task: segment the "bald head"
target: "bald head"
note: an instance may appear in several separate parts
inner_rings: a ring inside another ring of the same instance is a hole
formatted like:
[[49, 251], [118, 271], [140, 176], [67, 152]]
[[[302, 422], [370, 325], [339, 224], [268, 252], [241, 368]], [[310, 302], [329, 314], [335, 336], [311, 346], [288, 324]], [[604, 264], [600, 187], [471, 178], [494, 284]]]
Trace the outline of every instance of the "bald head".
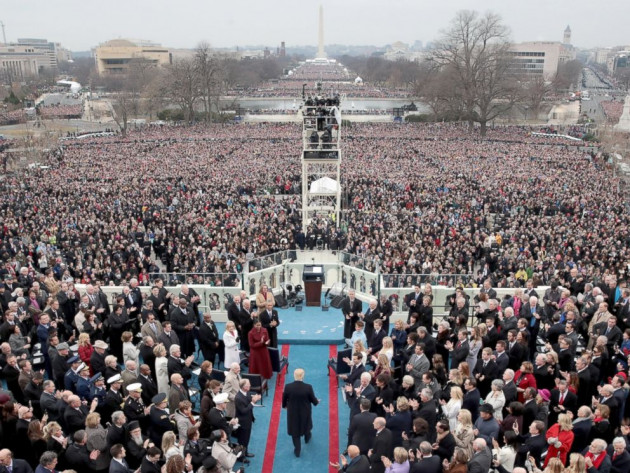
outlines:
[[351, 459], [353, 459], [358, 456], [360, 455], [360, 450], [358, 446], [354, 445], [350, 445], [347, 449], [348, 455]]

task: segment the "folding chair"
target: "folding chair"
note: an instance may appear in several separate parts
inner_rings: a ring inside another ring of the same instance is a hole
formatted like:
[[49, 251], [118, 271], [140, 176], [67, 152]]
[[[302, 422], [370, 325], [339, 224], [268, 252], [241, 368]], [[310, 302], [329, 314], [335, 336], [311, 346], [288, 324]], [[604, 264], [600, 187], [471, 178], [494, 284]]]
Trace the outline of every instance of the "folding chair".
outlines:
[[352, 358], [352, 349], [346, 349], [338, 351], [336, 359], [330, 359], [328, 362], [328, 376], [330, 376], [330, 369], [337, 375], [350, 373], [350, 366], [342, 358]]
[[261, 406], [262, 404], [262, 398], [263, 392], [268, 396], [268, 384], [266, 379], [263, 379], [261, 375], [257, 374], [248, 374], [250, 373], [245, 374], [241, 373], [241, 378], [250, 380], [250, 390], [261, 395]]
[[276, 385], [279, 385], [280, 379], [280, 375], [285, 368], [287, 368], [289, 363], [287, 358], [281, 355], [278, 349], [272, 347], [268, 349], [270, 356], [272, 367], [272, 371], [277, 373], [276, 381]]

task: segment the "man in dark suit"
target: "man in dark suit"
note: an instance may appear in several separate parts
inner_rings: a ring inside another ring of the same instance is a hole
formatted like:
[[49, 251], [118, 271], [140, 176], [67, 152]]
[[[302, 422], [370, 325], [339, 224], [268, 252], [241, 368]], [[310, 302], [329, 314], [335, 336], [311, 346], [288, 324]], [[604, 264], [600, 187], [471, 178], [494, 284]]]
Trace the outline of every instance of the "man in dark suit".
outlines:
[[493, 380], [499, 378], [499, 369], [495, 361], [492, 360], [492, 348], [487, 347], [482, 350], [481, 359], [477, 360], [477, 363], [473, 370], [473, 375], [477, 381], [477, 384], [480, 394], [484, 399], [491, 390], [491, 384]]
[[473, 442], [473, 454], [468, 464], [468, 473], [488, 473], [492, 463], [492, 455], [490, 449], [488, 448], [485, 440], [477, 437]]
[[312, 422], [312, 405], [318, 405], [319, 401], [315, 396], [311, 385], [303, 382], [304, 374], [304, 370], [299, 368], [294, 371], [294, 381], [286, 386], [283, 393], [282, 402], [282, 407], [287, 409], [287, 425], [288, 433], [292, 438], [294, 446], [294, 455], [299, 458], [301, 451], [301, 436], [305, 437], [305, 443], [309, 442], [311, 438]]
[[0, 450], [0, 464], [3, 472], [20, 473], [34, 473], [31, 467], [24, 459], [13, 458], [13, 454], [10, 449], [4, 449]]
[[382, 328], [382, 320], [377, 318], [374, 322], [374, 331], [372, 335], [368, 340], [368, 353], [373, 355], [378, 353], [382, 348], [382, 344], [383, 340], [387, 335]]
[[259, 312], [258, 316], [263, 328], [265, 328], [269, 334], [270, 342], [269, 346], [274, 348], [278, 347], [277, 327], [280, 323], [277, 311], [273, 307], [273, 302], [267, 302], [266, 306], [266, 310]]
[[205, 312], [203, 315], [203, 321], [200, 326], [199, 331], [199, 338], [198, 340], [204, 359], [210, 361], [214, 366], [216, 354], [220, 351], [220, 340], [217, 328], [212, 320], [210, 312]]
[[152, 378], [151, 373], [151, 368], [146, 364], [140, 365], [140, 374], [137, 380], [142, 386], [142, 390], [141, 397], [145, 405], [151, 405], [151, 400], [158, 392], [156, 381]]
[[338, 469], [338, 471], [348, 473], [370, 473], [370, 463], [368, 459], [365, 455], [361, 454], [359, 448], [355, 445], [350, 445], [347, 450], [348, 458], [341, 456], [341, 464], [331, 462], [331, 466]]
[[560, 370], [568, 372], [573, 371], [574, 365], [574, 359], [572, 355], [571, 348], [571, 340], [566, 338], [560, 338], [558, 344], [559, 349], [558, 354], [558, 358], [559, 362]]
[[436, 438], [436, 426], [438, 406], [437, 401], [434, 397], [430, 387], [426, 387], [418, 394], [421, 402], [416, 415], [413, 416], [416, 418], [422, 418], [426, 420], [428, 424], [427, 438], [430, 442], [434, 442]]
[[570, 410], [574, 415], [577, 413], [578, 399], [575, 394], [568, 390], [568, 384], [566, 380], [560, 379], [558, 382], [558, 388], [551, 391], [549, 407], [549, 425], [552, 425], [556, 423], [560, 413], [565, 413]]
[[180, 296], [179, 305], [171, 314], [171, 324], [179, 339], [180, 343], [181, 351], [184, 357], [188, 357], [194, 353], [194, 329], [196, 326], [195, 314], [191, 305], [189, 305], [186, 299]]
[[538, 406], [536, 402], [537, 392], [536, 388], [529, 387], [524, 390], [523, 396], [524, 401], [523, 406], [523, 425], [527, 426], [536, 420], [538, 416], [539, 410]]
[[171, 386], [168, 395], [168, 401], [170, 412], [174, 413], [178, 409], [181, 402], [190, 400], [188, 390], [184, 385], [184, 381], [182, 376], [178, 373], [171, 374]]
[[360, 407], [360, 413], [355, 415], [350, 422], [348, 433], [348, 452], [351, 445], [356, 445], [362, 455], [367, 455], [368, 451], [372, 448], [375, 436], [375, 432], [373, 428], [373, 423], [377, 416], [375, 413], [370, 412], [371, 402], [369, 399], [363, 398], [359, 401]]
[[[142, 461], [141, 466], [141, 473], [161, 473], [161, 469], [159, 465], [159, 461], [161, 456], [161, 452], [158, 447], [153, 446], [148, 448], [147, 452]], [[210, 456], [211, 459], [214, 460], [214, 466], [216, 466], [216, 460]]]
[[184, 360], [180, 358], [181, 352], [179, 345], [172, 344], [169, 350], [169, 355], [167, 363], [167, 367], [169, 378], [175, 373], [177, 373], [181, 375], [184, 381], [184, 387], [188, 389], [187, 381], [193, 376], [190, 367], [193, 361], [193, 354]]
[[573, 426], [574, 440], [571, 447], [570, 453], [581, 453], [586, 448], [587, 448], [592, 426], [593, 426], [592, 415], [591, 409], [587, 406], [582, 406], [578, 408], [577, 418], [573, 422]]
[[516, 341], [517, 330], [512, 330], [508, 331], [507, 336], [507, 351], [509, 358], [509, 362], [508, 367], [514, 370], [518, 370], [520, 367], [522, 362], [525, 361], [526, 353], [525, 348], [521, 344]]
[[163, 328], [163, 332], [158, 338], [157, 342], [163, 344], [167, 351], [171, 348], [169, 347], [174, 344], [179, 345], [179, 338], [176, 333], [172, 330], [172, 326], [170, 321], [166, 321], [162, 323]]
[[377, 306], [377, 301], [374, 299], [370, 300], [368, 308], [361, 318], [365, 324], [365, 334], [367, 339], [370, 340], [374, 331], [374, 321], [378, 319], [381, 320], [381, 327], [382, 325], [382, 321], [380, 318], [380, 312]]
[[473, 423], [476, 421], [479, 415], [479, 411], [480, 401], [481, 397], [479, 391], [476, 386], [476, 380], [473, 378], [466, 378], [464, 382], [464, 391], [465, 389], [464, 398], [462, 404], [462, 409], [468, 409], [471, 413]]
[[497, 342], [500, 340], [501, 336], [498, 331], [495, 325], [495, 320], [492, 316], [485, 319], [485, 323], [487, 327], [487, 331], [486, 336], [484, 339], [484, 346], [495, 350]]
[[627, 451], [626, 442], [623, 438], [615, 438], [612, 443], [607, 449], [607, 453], [611, 460], [611, 473], [625, 473], [629, 471], [630, 467], [630, 453]]
[[[505, 404], [506, 408], [512, 401], [517, 401], [517, 388], [514, 382], [514, 378], [515, 374], [514, 371], [508, 368], [503, 374], [502, 377], [504, 384], [503, 392], [506, 400]], [[505, 409], [504, 407], [504, 412], [506, 412]]]
[[466, 329], [460, 329], [458, 333], [458, 340], [456, 345], [449, 341], [445, 343], [445, 347], [450, 351], [449, 355], [451, 362], [451, 369], [457, 368], [461, 362], [465, 361], [469, 353], [469, 343], [467, 338], [468, 334]]
[[341, 307], [344, 318], [344, 338], [351, 339], [355, 324], [360, 319], [358, 314], [362, 313], [362, 302], [355, 297], [355, 291], [351, 288], [348, 292], [348, 297], [343, 302]]
[[346, 399], [350, 408], [350, 420], [356, 415], [360, 413], [360, 403], [361, 399], [368, 399], [369, 401], [374, 402], [376, 395], [376, 390], [372, 384], [370, 384], [371, 380], [371, 374], [365, 371], [355, 383], [354, 385], [346, 385], [345, 387]]
[[614, 389], [611, 384], [606, 384], [600, 388], [600, 398], [593, 398], [593, 407], [596, 408], [598, 404], [603, 404], [608, 406], [610, 410], [610, 414], [609, 419], [613, 432], [620, 425], [619, 416], [619, 407], [617, 399], [614, 396]]
[[518, 439], [520, 444], [515, 461], [515, 466], [519, 467], [524, 467], [528, 456], [533, 456], [536, 460], [538, 469], [542, 466], [541, 457], [542, 453], [547, 450], [547, 442], [544, 434], [545, 426], [542, 421], [534, 421], [529, 426], [529, 433], [526, 435], [519, 435]]
[[500, 376], [501, 374], [502, 376], [506, 369], [508, 369], [509, 363], [509, 357], [506, 351], [506, 342], [503, 340], [499, 340], [496, 345], [496, 349], [494, 353], [494, 361], [496, 362]]
[[585, 464], [586, 470], [590, 473], [607, 473], [611, 472], [612, 463], [611, 461], [611, 457], [606, 454], [607, 443], [603, 439], [595, 438], [591, 442], [588, 448], [582, 451], [582, 454], [585, 458]]
[[404, 297], [404, 301], [409, 308], [407, 322], [409, 324], [409, 320], [412, 313], [418, 313], [419, 308], [422, 304], [423, 296], [420, 285], [415, 283], [414, 288], [414, 292], [408, 294]]
[[365, 367], [363, 363], [363, 354], [359, 352], [355, 352], [352, 356], [352, 362], [350, 365], [350, 374], [342, 374], [338, 377], [348, 385], [353, 385], [359, 380], [361, 375], [365, 372]]
[[411, 465], [410, 473], [442, 473], [442, 462], [439, 456], [433, 454], [432, 446], [429, 442], [425, 441], [420, 444], [420, 445], [417, 451], [420, 454], [416, 462]]
[[110, 449], [110, 453], [112, 457], [109, 469], [109, 473], [133, 473], [133, 471], [128, 465], [125, 459], [126, 451], [123, 445], [119, 444], [114, 444]]
[[13, 353], [7, 357], [7, 363], [2, 370], [2, 374], [7, 383], [7, 387], [13, 394], [16, 400], [20, 403], [24, 403], [24, 397], [22, 389], [20, 388], [19, 381], [20, 372], [18, 364], [17, 358]]
[[236, 432], [236, 436], [239, 445], [245, 446], [245, 453], [246, 457], [253, 457], [255, 454], [249, 453], [248, 449], [254, 418], [253, 411], [254, 405], [261, 397], [260, 393], [252, 395], [250, 392], [251, 385], [249, 379], [241, 379], [239, 383], [240, 389], [236, 395], [234, 400], [236, 416], [238, 419], [239, 427]]
[[240, 335], [241, 329], [240, 323], [239, 314], [241, 310], [241, 299], [239, 295], [236, 295], [228, 305], [227, 308], [227, 314], [228, 320], [233, 322]]
[[382, 460], [382, 457], [392, 458], [393, 450], [393, 443], [392, 434], [390, 430], [386, 428], [386, 420], [382, 417], [376, 417], [373, 422], [373, 427], [376, 432], [373, 447], [368, 453], [368, 457], [370, 461], [371, 469], [371, 473], [384, 473], [385, 469], [385, 466]]
[[617, 318], [613, 316], [609, 318], [607, 322], [604, 322], [594, 325], [593, 330], [593, 337], [600, 335], [606, 336], [608, 340], [606, 346], [609, 353], [615, 353], [614, 349], [615, 345], [621, 345], [622, 341], [622, 333], [621, 329], [617, 325]]
[[538, 389], [546, 389], [550, 391], [555, 388], [555, 377], [554, 370], [553, 366], [549, 365], [546, 360], [546, 356], [541, 353], [536, 356], [534, 370], [533, 374], [536, 379], [536, 384]]
[[87, 471], [95, 469], [95, 460], [100, 455], [100, 451], [96, 449], [92, 450], [92, 452], [88, 451], [86, 444], [87, 442], [87, 435], [85, 430], [78, 430], [73, 437], [74, 443], [68, 445], [64, 455], [65, 459], [65, 465], [69, 468], [75, 469], [77, 471]]
[[74, 395], [68, 398], [68, 405], [65, 410], [63, 418], [66, 426], [65, 430], [69, 435], [73, 435], [76, 431], [81, 430], [85, 427], [85, 421], [88, 414], [94, 412], [98, 404], [98, 399], [95, 398], [89, 406], [83, 405], [81, 400], [78, 396]]

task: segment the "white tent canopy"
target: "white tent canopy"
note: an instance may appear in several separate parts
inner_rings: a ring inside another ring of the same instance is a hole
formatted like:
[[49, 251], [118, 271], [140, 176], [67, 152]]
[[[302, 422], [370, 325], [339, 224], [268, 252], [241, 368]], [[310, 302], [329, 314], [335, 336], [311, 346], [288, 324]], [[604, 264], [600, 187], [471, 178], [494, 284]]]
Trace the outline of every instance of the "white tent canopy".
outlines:
[[329, 194], [333, 195], [336, 194], [339, 188], [339, 185], [337, 181], [328, 177], [323, 177], [311, 183], [310, 190], [311, 193], [324, 194]]

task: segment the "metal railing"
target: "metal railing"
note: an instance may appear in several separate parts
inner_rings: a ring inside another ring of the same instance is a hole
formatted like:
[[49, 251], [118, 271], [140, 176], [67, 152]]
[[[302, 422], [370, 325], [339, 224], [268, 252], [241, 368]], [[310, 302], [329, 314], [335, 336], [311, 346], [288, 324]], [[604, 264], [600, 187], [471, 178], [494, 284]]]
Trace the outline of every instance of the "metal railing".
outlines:
[[150, 282], [160, 277], [163, 280], [166, 286], [175, 286], [183, 284], [206, 285], [216, 287], [242, 287], [243, 275], [238, 273], [216, 273], [194, 272], [186, 272], [182, 273], [176, 272], [166, 272], [162, 273], [149, 273]]

